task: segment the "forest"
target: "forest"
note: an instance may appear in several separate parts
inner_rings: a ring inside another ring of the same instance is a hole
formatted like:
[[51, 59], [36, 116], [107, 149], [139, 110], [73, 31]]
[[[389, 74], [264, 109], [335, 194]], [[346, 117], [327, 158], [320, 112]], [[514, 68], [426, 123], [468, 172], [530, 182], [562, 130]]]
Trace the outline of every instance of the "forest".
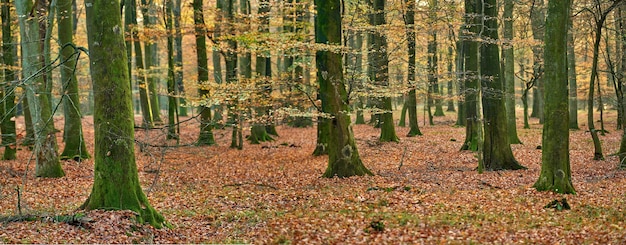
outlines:
[[0, 243], [104, 243], [409, 244], [626, 244], [626, 97], [626, 0], [212, 0], [0, 0], [2, 46], [0, 62]]

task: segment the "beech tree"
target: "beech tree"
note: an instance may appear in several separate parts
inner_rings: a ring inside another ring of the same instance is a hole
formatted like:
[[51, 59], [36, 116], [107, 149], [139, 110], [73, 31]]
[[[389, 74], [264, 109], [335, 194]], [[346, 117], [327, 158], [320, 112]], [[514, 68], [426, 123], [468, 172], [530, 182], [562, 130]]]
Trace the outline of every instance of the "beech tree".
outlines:
[[63, 89], [64, 127], [64, 136], [65, 146], [63, 151], [60, 156], [61, 159], [73, 159], [79, 161], [83, 159], [87, 159], [91, 157], [86, 147], [82, 128], [78, 82], [75, 75], [76, 61], [78, 57], [78, 53], [73, 44], [73, 29], [74, 19], [72, 8], [72, 0], [58, 0], [57, 5], [58, 37], [61, 48], [60, 52], [62, 65], [60, 70], [61, 78], [61, 84]]
[[327, 98], [321, 102], [327, 106], [330, 117], [328, 125], [330, 134], [328, 145], [328, 166], [323, 176], [329, 178], [336, 176], [342, 178], [357, 175], [374, 175], [363, 164], [359, 155], [351, 125], [347, 93], [344, 82], [342, 56], [337, 46], [342, 44], [342, 33], [341, 0], [315, 0], [317, 15], [315, 19], [315, 40], [317, 44], [325, 44], [331, 46], [326, 49], [316, 51], [317, 80], [320, 87], [320, 95]]
[[464, 87], [463, 93], [464, 99], [464, 105], [466, 120], [465, 126], [466, 128], [464, 145], [463, 143], [461, 150], [466, 150], [477, 151], [481, 140], [482, 130], [480, 123], [478, 107], [479, 104], [478, 97], [480, 89], [479, 85], [478, 70], [479, 66], [478, 59], [478, 43], [475, 39], [480, 31], [479, 24], [481, 20], [478, 16], [479, 7], [476, 0], [465, 0], [465, 13], [464, 22], [465, 36], [461, 37], [463, 49], [461, 58], [465, 68], [463, 73]]
[[542, 164], [541, 173], [534, 187], [541, 191], [549, 190], [559, 193], [575, 194], [571, 179], [571, 174], [569, 156], [568, 83], [567, 50], [568, 29], [572, 0], [550, 0], [548, 4], [548, 13], [546, 23], [545, 47], [544, 52], [545, 69], [544, 78], [545, 84], [544, 108], [545, 116], [542, 139]]
[[483, 162], [485, 170], [523, 169], [524, 167], [520, 165], [514, 157], [512, 151], [509, 141], [503, 85], [500, 68], [499, 48], [497, 44], [489, 40], [495, 40], [498, 38], [497, 7], [496, 0], [485, 0], [484, 3], [478, 3], [478, 9], [482, 11], [482, 27], [483, 39], [488, 40], [481, 44], [480, 51], [480, 73], [483, 90], [482, 97], [483, 110], [484, 118], [483, 123], [484, 129]]
[[35, 6], [32, 0], [18, 0], [15, 2], [20, 28], [21, 45], [22, 55], [22, 66], [24, 78], [24, 89], [29, 102], [29, 111], [33, 122], [34, 136], [34, 153], [36, 157], [35, 175], [38, 177], [61, 177], [65, 175], [61, 165], [57, 151], [58, 147], [53, 126], [51, 102], [49, 98], [48, 85], [39, 72], [43, 68], [40, 58], [43, 54], [40, 44], [41, 41], [40, 36], [38, 19], [32, 10]]
[[132, 210], [138, 214], [138, 221], [149, 223], [157, 228], [165, 224], [164, 218], [151, 206], [139, 183], [138, 173], [135, 160], [134, 143], [134, 120], [129, 77], [121, 17], [119, 9], [120, 4], [118, 0], [85, 0], [87, 33], [90, 55], [90, 68], [94, 94], [95, 163], [94, 170], [94, 183], [90, 194], [86, 201], [81, 207], [87, 210], [99, 209], [120, 210]]
[[513, 16], [514, 0], [505, 0], [504, 5], [504, 12], [503, 16], [504, 22], [504, 40], [509, 43], [503, 49], [503, 55], [504, 64], [503, 69], [505, 93], [505, 100], [509, 138], [511, 144], [520, 144], [521, 142], [517, 134], [515, 104], [515, 70], [513, 38]]
[[2, 144], [6, 146], [2, 160], [12, 160], [16, 158], [16, 129], [14, 117], [16, 116], [15, 103], [15, 85], [13, 84], [16, 77], [13, 69], [10, 68], [14, 66], [14, 60], [15, 44], [13, 44], [12, 27], [11, 23], [12, 21], [9, 0], [1, 0], [2, 36], [2, 47], [3, 55], [2, 60], [4, 77], [4, 84], [0, 89], [2, 98], [4, 98], [0, 106], [0, 114], [2, 118], [0, 122], [0, 130], [2, 133]]
[[[202, 0], [194, 0], [192, 4], [194, 12], [193, 17], [194, 18], [195, 30], [196, 53], [198, 68], [198, 85], [199, 87], [198, 92], [200, 99], [205, 100], [209, 99], [210, 94], [207, 87], [209, 78], [208, 67], [205, 23], [204, 18], [203, 4]], [[213, 124], [211, 116], [211, 110], [210, 106], [201, 104], [199, 107], [200, 121], [200, 131], [198, 139], [196, 143], [198, 145], [214, 145], [215, 141], [213, 133]]]
[[408, 78], [409, 92], [405, 104], [406, 104], [409, 116], [409, 125], [410, 129], [407, 135], [409, 137], [418, 135], [422, 135], [417, 122], [417, 108], [416, 87], [417, 85], [415, 81], [416, 57], [416, 38], [414, 21], [415, 17], [415, 1], [409, 0], [405, 0], [406, 8], [407, 8], [404, 19], [406, 27], [408, 58]]

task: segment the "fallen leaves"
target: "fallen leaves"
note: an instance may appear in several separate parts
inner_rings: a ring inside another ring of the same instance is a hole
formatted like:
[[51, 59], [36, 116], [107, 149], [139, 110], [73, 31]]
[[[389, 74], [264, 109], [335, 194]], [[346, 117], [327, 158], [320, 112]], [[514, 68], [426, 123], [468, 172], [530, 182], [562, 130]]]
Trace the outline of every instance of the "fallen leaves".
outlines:
[[[547, 192], [537, 192], [532, 187], [540, 171], [541, 150], [534, 149], [541, 141], [540, 125], [533, 124], [531, 129], [519, 129], [520, 137], [525, 144], [512, 146], [517, 159], [529, 170], [477, 173], [475, 153], [459, 151], [465, 129], [442, 125], [421, 127], [424, 136], [408, 138], [401, 137], [401, 143], [367, 144], [378, 136], [378, 130], [366, 125], [358, 125], [354, 127], [360, 154], [364, 163], [377, 176], [326, 179], [320, 177], [326, 167], [326, 158], [311, 156], [315, 145], [316, 128], [297, 129], [280, 126], [278, 140], [258, 145], [245, 145], [243, 151], [229, 149], [229, 130], [215, 130], [218, 146], [200, 147], [189, 146], [164, 148], [146, 147], [146, 151], [136, 153], [142, 185], [152, 204], [174, 227], [158, 229], [136, 223], [132, 211], [91, 211], [84, 214], [93, 221], [87, 229], [60, 222], [39, 221], [0, 223], [0, 243], [338, 243], [360, 244], [383, 243], [541, 243], [626, 243], [626, 236], [623, 229], [626, 216], [623, 191], [626, 184], [626, 173], [615, 169], [617, 157], [608, 157], [606, 161], [591, 161], [591, 143], [584, 131], [572, 131], [571, 158], [573, 183], [578, 195], [566, 195], [571, 210], [559, 211], [542, 208], [549, 202], [566, 196]], [[89, 194], [93, 178], [93, 160], [63, 163], [67, 176], [59, 179], [37, 179], [32, 176], [32, 163], [27, 162], [30, 152], [22, 147], [16, 161], [3, 161], [0, 170], [0, 215], [15, 215], [17, 199], [14, 188], [21, 188], [24, 213], [36, 215], [74, 214]], [[197, 134], [198, 124], [182, 124], [181, 139], [183, 144], [193, 143]], [[137, 131], [137, 139], [159, 144], [167, 143], [157, 131], [149, 132]], [[616, 152], [620, 134], [613, 133], [602, 138], [606, 152]], [[93, 150], [93, 128], [85, 126], [88, 147]], [[398, 135], [405, 135], [408, 128], [397, 128]], [[90, 125], [90, 118], [85, 118], [85, 125]]]

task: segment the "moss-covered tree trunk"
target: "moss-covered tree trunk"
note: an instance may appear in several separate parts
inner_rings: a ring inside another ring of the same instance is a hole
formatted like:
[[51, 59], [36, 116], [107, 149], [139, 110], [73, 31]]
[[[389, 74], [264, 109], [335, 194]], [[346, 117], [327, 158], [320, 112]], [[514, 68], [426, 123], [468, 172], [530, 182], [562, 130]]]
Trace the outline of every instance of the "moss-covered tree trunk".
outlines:
[[[568, 41], [569, 45], [567, 47], [568, 70], [569, 92], [569, 129], [579, 129], [578, 120], [578, 108], [577, 87], [577, 83], [576, 60], [576, 56], [574, 48], [574, 32], [572, 20], [573, 19], [569, 18], [568, 33]], [[626, 65], [626, 63], [624, 62], [621, 64]], [[621, 56], [626, 57], [626, 54]]]
[[414, 21], [415, 17], [415, 1], [409, 0], [404, 0], [407, 8], [404, 20], [405, 20], [407, 40], [408, 58], [408, 70], [407, 74], [408, 80], [408, 85], [410, 88], [408, 95], [406, 99], [406, 104], [409, 116], [409, 131], [407, 134], [408, 137], [412, 137], [418, 135], [422, 135], [417, 119], [417, 106], [416, 87], [417, 85], [415, 80], [416, 60], [416, 38]]
[[9, 0], [1, 0], [2, 34], [2, 53], [3, 51], [2, 63], [5, 67], [1, 70], [4, 74], [4, 83], [1, 88], [1, 94], [0, 95], [3, 99], [0, 105], [0, 110], [2, 118], [0, 121], [0, 130], [2, 133], [2, 144], [5, 145], [5, 150], [2, 159], [5, 160], [12, 160], [16, 158], [16, 129], [14, 117], [16, 116], [15, 95], [15, 89], [16, 87], [14, 83], [15, 77], [15, 72], [9, 67], [13, 67], [15, 62], [14, 60], [15, 44], [13, 43], [12, 22]]
[[504, 5], [504, 12], [503, 16], [504, 22], [504, 38], [506, 42], [510, 42], [504, 48], [503, 52], [504, 66], [505, 101], [506, 109], [509, 140], [510, 144], [520, 144], [521, 142], [517, 133], [515, 105], [515, 68], [513, 36], [513, 12], [514, 4], [513, 0], [505, 0]]
[[480, 88], [479, 83], [478, 43], [475, 40], [479, 32], [479, 24], [481, 20], [478, 16], [478, 9], [477, 2], [472, 0], [465, 0], [465, 27], [468, 32], [467, 36], [462, 40], [464, 48], [462, 57], [465, 69], [463, 74], [464, 88], [463, 92], [466, 115], [466, 126], [465, 141], [460, 150], [466, 150], [477, 151], [482, 132], [481, 120], [477, 109], [480, 102], [478, 96]]
[[[196, 54], [198, 67], [198, 93], [201, 99], [207, 102], [210, 98], [210, 95], [208, 87], [209, 74], [208, 67], [206, 37], [206, 32], [204, 18], [203, 4], [202, 0], [194, 0], [192, 4], [194, 12], [193, 16], [195, 27]], [[214, 145], [215, 141], [213, 133], [213, 125], [211, 119], [211, 110], [210, 106], [202, 104], [199, 106], [200, 122], [200, 130], [198, 139], [196, 143], [198, 145]]]
[[[483, 87], [482, 99], [484, 119], [483, 123], [484, 127], [483, 163], [486, 170], [524, 169], [514, 157], [509, 142], [503, 83], [501, 76], [500, 65], [499, 48], [497, 44], [492, 42], [486, 42], [481, 44], [480, 53], [480, 71], [482, 87]], [[483, 5], [478, 9], [483, 9], [482, 15], [483, 19], [482, 33], [484, 38], [494, 40], [498, 39], [497, 7], [496, 0], [485, 0]]]
[[[325, 49], [316, 51], [317, 80], [320, 86], [320, 93], [328, 98], [327, 102], [331, 118], [329, 119], [330, 137], [328, 145], [329, 159], [327, 168], [323, 176], [329, 178], [336, 176], [342, 178], [357, 175], [373, 175], [363, 164], [360, 158], [356, 145], [352, 129], [351, 124], [347, 94], [344, 83], [342, 61], [342, 55], [332, 49]], [[315, 37], [316, 43], [336, 46], [341, 44], [342, 33], [341, 0], [315, 0], [317, 15], [315, 22]]]
[[76, 50], [69, 46], [64, 46], [67, 44], [73, 44], [73, 27], [72, 0], [58, 0], [57, 6], [58, 36], [61, 47], [60, 53], [61, 55], [61, 69], [60, 69], [62, 85], [64, 93], [63, 98], [64, 117], [65, 123], [64, 127], [65, 145], [64, 149], [60, 156], [61, 159], [73, 159], [78, 161], [90, 158], [89, 154], [86, 147], [82, 129], [78, 83], [75, 73], [77, 55]]
[[[163, 123], [161, 116], [159, 99], [158, 86], [159, 80], [154, 68], [159, 66], [158, 55], [158, 48], [157, 43], [150, 38], [143, 42], [145, 50], [144, 54], [145, 66], [145, 73], [148, 92], [152, 119], [154, 125], [162, 125]], [[142, 4], [141, 8], [143, 19], [144, 31], [147, 37], [151, 37], [150, 35], [156, 27], [157, 19], [158, 18], [157, 7], [153, 0], [142, 0]]]
[[545, 48], [544, 52], [545, 70], [544, 76], [546, 96], [544, 96], [545, 106], [545, 118], [542, 139], [542, 163], [541, 174], [534, 186], [537, 190], [544, 191], [549, 190], [554, 192], [571, 194], [575, 193], [571, 180], [569, 149], [568, 75], [567, 66], [567, 37], [571, 4], [572, 0], [561, 0], [557, 1], [551, 0], [548, 4], [548, 12], [546, 24]]
[[30, 115], [33, 121], [34, 137], [34, 148], [36, 159], [35, 175], [38, 177], [60, 177], [65, 176], [57, 152], [58, 148], [55, 135], [55, 131], [53, 127], [52, 112], [47, 85], [41, 76], [38, 72], [43, 68], [39, 58], [42, 54], [40, 43], [41, 42], [38, 23], [35, 14], [32, 10], [34, 6], [32, 0], [19, 0], [15, 2], [20, 30], [22, 57], [22, 66], [24, 77], [24, 89], [29, 102]]
[[133, 112], [131, 100], [131, 94], [124, 40], [118, 0], [86, 0], [85, 4], [88, 39], [90, 54], [90, 68], [93, 85], [95, 103], [94, 110], [95, 148], [94, 184], [90, 195], [82, 207], [88, 210], [98, 209], [121, 210], [131, 210], [138, 213], [139, 221], [149, 223], [156, 227], [160, 227], [165, 223], [164, 219], [150, 204], [140, 185], [135, 159], [134, 146]]
[[[464, 41], [463, 41], [461, 36], [459, 35], [458, 39], [456, 42], [456, 57], [455, 55], [456, 62], [456, 68], [457, 90], [457, 96], [462, 96], [464, 92], [465, 88], [465, 82], [463, 81], [465, 70], [465, 64], [464, 59], [466, 46]], [[458, 109], [457, 110], [457, 119], [455, 125], [458, 126], [465, 126], [467, 121], [466, 112], [465, 99], [459, 99], [457, 105]], [[464, 29], [463, 26], [459, 32]]]
[[[390, 86], [389, 77], [389, 70], [388, 66], [389, 62], [388, 57], [388, 50], [387, 39], [382, 30], [377, 30], [372, 33], [370, 42], [369, 63], [369, 67], [368, 71], [370, 80], [374, 82], [377, 86], [386, 87]], [[379, 140], [382, 142], [399, 142], [399, 138], [396, 135], [392, 109], [392, 99], [387, 95], [383, 94], [377, 99], [378, 107], [382, 112], [379, 117], [381, 132]], [[385, 14], [385, 0], [368, 0], [373, 11], [370, 15], [370, 25], [375, 26], [386, 25]]]

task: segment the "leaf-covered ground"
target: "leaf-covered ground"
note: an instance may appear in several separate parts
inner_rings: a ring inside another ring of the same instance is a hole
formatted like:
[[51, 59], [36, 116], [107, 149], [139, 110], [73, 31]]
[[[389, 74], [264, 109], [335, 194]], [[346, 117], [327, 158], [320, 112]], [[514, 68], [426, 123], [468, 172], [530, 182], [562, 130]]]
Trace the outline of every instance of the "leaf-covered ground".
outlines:
[[[393, 243], [454, 243], [601, 244], [626, 244], [625, 220], [626, 216], [626, 171], [617, 170], [618, 157], [608, 156], [605, 161], [592, 161], [592, 138], [583, 130], [571, 131], [571, 163], [573, 183], [578, 194], [564, 196], [546, 192], [537, 192], [531, 187], [539, 175], [541, 152], [537, 147], [541, 142], [541, 128], [534, 120], [531, 129], [519, 129], [519, 135], [524, 144], [512, 146], [516, 157], [528, 170], [476, 173], [477, 160], [474, 153], [458, 151], [464, 139], [464, 128], [452, 127], [452, 118], [437, 118], [437, 126], [420, 126], [424, 136], [405, 138], [408, 128], [396, 128], [402, 142], [377, 144], [378, 130], [366, 125], [356, 125], [354, 130], [363, 162], [376, 176], [335, 179], [320, 178], [326, 166], [326, 157], [312, 157], [316, 134], [315, 128], [297, 129], [279, 125], [276, 141], [259, 145], [245, 144], [243, 151], [229, 149], [230, 130], [216, 130], [219, 146], [203, 147], [187, 146], [162, 148], [154, 146], [176, 143], [164, 141], [160, 130], [137, 130], [137, 140], [151, 144], [137, 154], [138, 166], [143, 187], [153, 205], [166, 217], [173, 228], [154, 229], [134, 222], [131, 212], [76, 211], [89, 194], [93, 178], [93, 159], [82, 162], [64, 162], [66, 177], [59, 179], [39, 179], [33, 177], [34, 162], [28, 160], [31, 156], [24, 146], [19, 152], [19, 160], [0, 162], [0, 216], [18, 215], [17, 187], [21, 189], [21, 213], [45, 217], [76, 214], [91, 221], [80, 227], [48, 218], [31, 221], [0, 223], [0, 243], [297, 243], [346, 243], [350, 244]], [[606, 156], [617, 151], [621, 132], [615, 130], [614, 117], [608, 116], [606, 128], [612, 132], [601, 137]], [[192, 120], [182, 126], [181, 144], [192, 144], [199, 126]], [[565, 196], [572, 209], [561, 211], [543, 208], [551, 201]], [[93, 122], [88, 116], [84, 124], [89, 149], [93, 149]], [[59, 117], [56, 128], [63, 128]]]

